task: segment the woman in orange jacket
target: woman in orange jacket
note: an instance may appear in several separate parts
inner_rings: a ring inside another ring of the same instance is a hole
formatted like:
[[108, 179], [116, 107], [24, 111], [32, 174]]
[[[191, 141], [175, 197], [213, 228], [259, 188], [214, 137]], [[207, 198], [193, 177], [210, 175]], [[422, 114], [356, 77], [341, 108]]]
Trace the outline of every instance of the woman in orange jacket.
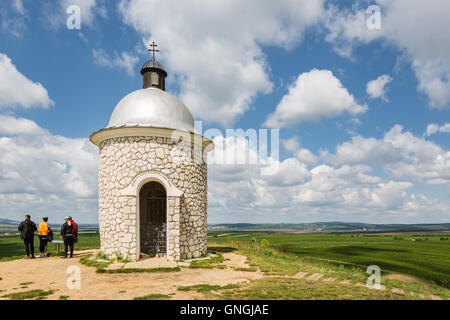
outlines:
[[38, 234], [40, 242], [40, 258], [44, 258], [48, 257], [45, 253], [45, 249], [48, 242], [48, 234], [50, 230], [49, 231], [48, 222], [48, 217], [43, 217], [43, 221], [39, 224], [38, 229]]

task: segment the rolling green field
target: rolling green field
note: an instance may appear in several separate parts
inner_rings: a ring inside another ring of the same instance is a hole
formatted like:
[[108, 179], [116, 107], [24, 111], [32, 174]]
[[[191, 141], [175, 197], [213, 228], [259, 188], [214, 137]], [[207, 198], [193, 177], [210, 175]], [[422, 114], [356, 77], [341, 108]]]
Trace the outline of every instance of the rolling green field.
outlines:
[[[363, 234], [327, 234], [323, 233], [313, 234], [246, 233], [238, 232], [225, 233], [215, 232], [208, 235], [208, 246], [230, 246], [235, 247], [242, 243], [252, 244], [256, 240], [259, 244], [263, 238], [267, 240], [269, 246], [280, 251], [296, 255], [312, 262], [316, 261], [328, 263], [334, 265], [346, 265], [359, 268], [365, 271], [369, 265], [378, 265], [383, 273], [398, 273], [405, 274], [431, 281], [438, 285], [448, 288], [450, 287], [450, 240], [439, 240], [448, 238], [450, 234], [399, 234], [395, 235]], [[421, 240], [412, 242], [413, 238]]]
[[[25, 251], [23, 242], [18, 235], [2, 235], [0, 238], [0, 261], [9, 260], [25, 256]], [[79, 237], [79, 242], [75, 246], [76, 250], [82, 249], [99, 248], [100, 244], [99, 239], [99, 235], [95, 233], [82, 233]], [[39, 255], [39, 240], [37, 236], [35, 236], [34, 243], [35, 250], [35, 254]], [[47, 248], [49, 253], [55, 253], [55, 244], [49, 243]], [[62, 240], [57, 236], [55, 236], [55, 240]], [[63, 250], [63, 246], [61, 243], [61, 250]]]
[[[279, 251], [292, 254], [312, 263], [317, 262], [321, 264], [340, 265], [358, 268], [365, 271], [369, 265], [378, 265], [384, 274], [389, 273], [398, 273], [410, 275], [429, 281], [446, 288], [450, 288], [450, 240], [440, 240], [449, 238], [449, 234], [438, 234], [434, 233], [424, 234], [407, 234], [385, 235], [379, 234], [320, 233], [312, 234], [298, 234], [259, 232], [210, 232], [208, 236], [208, 244], [210, 248], [221, 247], [232, 247], [237, 248], [242, 245], [250, 246], [256, 241], [259, 245], [263, 239], [268, 240], [268, 246]], [[23, 243], [18, 236], [0, 236], [0, 261], [14, 259], [24, 255]], [[80, 237], [80, 242], [76, 245], [76, 249], [99, 248], [99, 238], [97, 233], [82, 233]], [[35, 250], [38, 254], [39, 240], [35, 237]], [[49, 244], [49, 252], [54, 252], [55, 244]]]

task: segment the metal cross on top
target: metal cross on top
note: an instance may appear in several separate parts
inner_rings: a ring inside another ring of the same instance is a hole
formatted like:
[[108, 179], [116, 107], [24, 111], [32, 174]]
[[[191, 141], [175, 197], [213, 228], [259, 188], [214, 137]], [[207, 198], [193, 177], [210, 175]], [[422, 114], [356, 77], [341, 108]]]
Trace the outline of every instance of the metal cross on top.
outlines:
[[157, 61], [155, 59], [155, 52], [159, 52], [159, 50], [155, 49], [157, 46], [153, 40], [152, 44], [148, 45], [152, 48], [148, 50], [148, 51], [152, 52], [153, 56], [153, 61]]

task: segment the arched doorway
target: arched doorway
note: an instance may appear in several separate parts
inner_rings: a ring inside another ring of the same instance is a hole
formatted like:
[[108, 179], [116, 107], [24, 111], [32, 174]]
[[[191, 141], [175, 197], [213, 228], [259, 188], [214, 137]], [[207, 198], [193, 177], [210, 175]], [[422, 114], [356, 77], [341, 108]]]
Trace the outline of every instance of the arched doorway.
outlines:
[[140, 228], [140, 250], [141, 252], [150, 256], [166, 256], [167, 250], [167, 246], [166, 242], [167, 236], [167, 196], [165, 188], [160, 183], [152, 181], [145, 184], [141, 189], [139, 194]]

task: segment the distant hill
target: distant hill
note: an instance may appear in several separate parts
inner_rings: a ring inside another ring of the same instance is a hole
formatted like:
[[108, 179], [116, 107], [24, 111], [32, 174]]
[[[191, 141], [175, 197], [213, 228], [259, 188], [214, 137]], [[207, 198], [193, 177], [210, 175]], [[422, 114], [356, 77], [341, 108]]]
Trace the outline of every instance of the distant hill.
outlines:
[[[7, 234], [18, 233], [17, 228], [20, 222], [21, 221], [16, 221], [8, 219], [0, 219], [0, 234], [4, 234], [7, 233]], [[79, 227], [79, 231], [82, 232], [95, 232], [99, 229], [97, 224], [80, 224]], [[54, 232], [56, 229], [58, 233], [61, 226], [61, 224], [50, 224], [50, 228], [52, 228]], [[40, 221], [40, 219], [39, 221], [34, 221], [37, 225]]]
[[281, 224], [253, 224], [245, 223], [223, 224], [216, 224], [207, 226], [211, 230], [258, 230], [281, 229], [308, 231], [351, 231], [355, 230], [376, 231], [387, 231], [391, 232], [396, 231], [402, 232], [411, 231], [450, 231], [450, 223], [434, 224], [377, 224], [357, 223], [335, 222], [315, 222], [317, 223]]
[[21, 222], [17, 221], [16, 221], [8, 219], [0, 219], [0, 224], [11, 225], [17, 225]]
[[[379, 232], [408, 232], [431, 231], [450, 231], [450, 223], [434, 224], [376, 224], [358, 223], [336, 222], [317, 222], [313, 223], [300, 223], [290, 224], [286, 223], [276, 224], [260, 224], [242, 223], [214, 224], [208, 225], [208, 231], [219, 231], [232, 230], [237, 231], [252, 230], [256, 231], [273, 230], [287, 230], [310, 231], [356, 231]], [[0, 233], [17, 233], [17, 227], [20, 222], [8, 219], [0, 219]], [[98, 224], [80, 224], [80, 232], [94, 232], [98, 230]], [[54, 230], [58, 230], [61, 224], [51, 224], [50, 227]]]

